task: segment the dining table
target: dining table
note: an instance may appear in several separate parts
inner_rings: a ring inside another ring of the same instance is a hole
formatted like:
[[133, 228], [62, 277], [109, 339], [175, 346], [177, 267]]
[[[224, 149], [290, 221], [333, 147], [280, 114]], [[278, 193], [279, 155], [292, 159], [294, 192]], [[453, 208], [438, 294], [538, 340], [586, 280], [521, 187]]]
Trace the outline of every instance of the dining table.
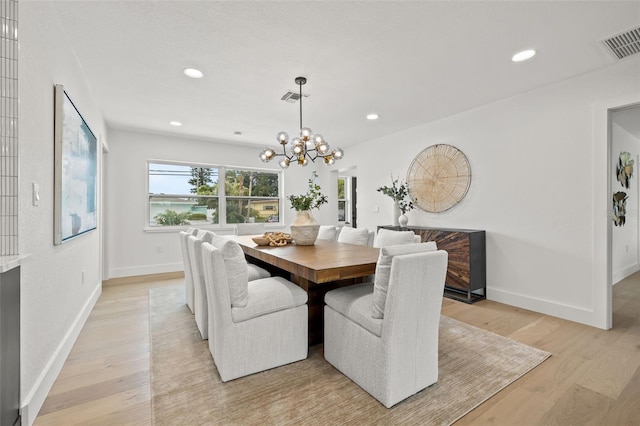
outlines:
[[284, 277], [304, 289], [308, 295], [308, 308], [309, 346], [323, 343], [324, 307], [324, 296], [328, 291], [341, 287], [365, 282], [374, 275], [380, 249], [368, 246], [344, 243], [333, 240], [317, 239], [313, 245], [298, 245], [291, 243], [281, 246], [258, 245], [253, 240], [253, 236], [228, 236], [237, 241], [242, 249], [248, 262], [256, 264], [268, 270], [272, 275]]

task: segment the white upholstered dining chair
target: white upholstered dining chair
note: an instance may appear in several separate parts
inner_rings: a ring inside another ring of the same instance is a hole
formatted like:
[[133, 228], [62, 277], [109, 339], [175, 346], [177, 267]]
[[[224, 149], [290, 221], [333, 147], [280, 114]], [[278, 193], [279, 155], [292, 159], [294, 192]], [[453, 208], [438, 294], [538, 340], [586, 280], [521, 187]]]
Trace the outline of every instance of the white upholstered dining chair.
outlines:
[[208, 231], [200, 231], [197, 235], [188, 237], [187, 243], [191, 265], [193, 284], [193, 292], [194, 296], [193, 303], [193, 310], [197, 327], [203, 339], [208, 339], [208, 309], [205, 284], [204, 281], [204, 270], [202, 262], [201, 247], [202, 243], [206, 242], [210, 243], [213, 239], [215, 233]]
[[336, 240], [337, 230], [336, 226], [332, 225], [321, 225], [318, 234], [317, 239], [332, 240]]
[[[409, 244], [382, 248], [377, 267], [375, 284], [363, 284], [345, 287], [330, 291], [325, 295], [324, 320], [324, 356], [327, 361], [388, 408], [438, 381], [438, 337], [440, 316], [448, 256], [447, 252], [435, 250], [435, 242], [420, 244]], [[383, 292], [385, 278], [387, 287]]]
[[242, 223], [234, 225], [234, 231], [235, 235], [263, 235], [265, 232], [265, 223]]
[[265, 278], [248, 282], [243, 253], [237, 242], [229, 240], [223, 241], [214, 239], [213, 244], [203, 243], [202, 249], [208, 308], [209, 349], [221, 378], [224, 382], [286, 364], [305, 359], [308, 352], [307, 293], [299, 287], [281, 277]]
[[338, 236], [337, 241], [339, 242], [352, 244], [373, 246], [373, 242], [375, 237], [375, 231], [370, 231], [366, 228], [355, 228], [344, 226], [341, 230]]
[[197, 234], [198, 230], [197, 228], [189, 228], [185, 231], [179, 231], [179, 238], [183, 261], [185, 287], [186, 303], [193, 314], [194, 311], [194, 292], [192, 274], [190, 258], [188, 250], [188, 237]]
[[[195, 317], [195, 321], [202, 338], [208, 340], [208, 312], [207, 295], [204, 277], [204, 269], [202, 261], [201, 246], [204, 242], [212, 243], [214, 238], [223, 238], [210, 231], [201, 230], [194, 236], [189, 236], [187, 243], [191, 265], [191, 270], [193, 285], [193, 310]], [[254, 264], [249, 263], [245, 261], [245, 265], [247, 272], [247, 280], [251, 281], [272, 276], [268, 271]]]
[[416, 235], [413, 231], [398, 231], [380, 228], [374, 238], [373, 247], [379, 248], [385, 246], [390, 246], [394, 245], [420, 243], [420, 236]]

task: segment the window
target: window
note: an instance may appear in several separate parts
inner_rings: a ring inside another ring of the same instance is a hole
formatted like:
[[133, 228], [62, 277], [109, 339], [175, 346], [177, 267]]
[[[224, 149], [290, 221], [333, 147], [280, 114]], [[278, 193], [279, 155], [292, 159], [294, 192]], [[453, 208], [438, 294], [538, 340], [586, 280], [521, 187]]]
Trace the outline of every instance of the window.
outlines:
[[225, 175], [226, 211], [226, 223], [263, 222], [278, 222], [278, 213], [280, 201], [279, 196], [279, 173], [262, 171], [235, 169], [227, 169]]
[[345, 222], [348, 215], [348, 210], [349, 206], [348, 199], [348, 177], [338, 177], [337, 181], [338, 189], [338, 222]]
[[[221, 225], [248, 222], [279, 222], [279, 212], [280, 200], [279, 193], [281, 172], [250, 169], [233, 169], [220, 166], [149, 161], [148, 166], [148, 186], [149, 190], [148, 207], [148, 223], [149, 227], [214, 224]], [[224, 185], [220, 185], [219, 176], [224, 176]]]

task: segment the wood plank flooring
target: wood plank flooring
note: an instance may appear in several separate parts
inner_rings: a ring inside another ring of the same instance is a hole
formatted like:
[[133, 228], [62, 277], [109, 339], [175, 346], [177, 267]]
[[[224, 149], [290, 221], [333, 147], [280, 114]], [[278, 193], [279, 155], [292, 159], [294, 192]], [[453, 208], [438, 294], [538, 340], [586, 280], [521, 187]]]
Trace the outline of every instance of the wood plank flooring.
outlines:
[[[489, 424], [494, 425], [640, 425], [640, 272], [614, 286], [614, 329], [606, 331], [486, 300], [470, 305], [448, 299], [443, 300], [443, 314], [459, 320], [550, 352], [552, 357], [461, 419], [455, 425]], [[154, 277], [104, 284], [103, 292], [65, 363], [36, 420], [35, 425], [151, 425], [148, 295], [149, 288], [181, 283], [182, 279], [169, 276]]]

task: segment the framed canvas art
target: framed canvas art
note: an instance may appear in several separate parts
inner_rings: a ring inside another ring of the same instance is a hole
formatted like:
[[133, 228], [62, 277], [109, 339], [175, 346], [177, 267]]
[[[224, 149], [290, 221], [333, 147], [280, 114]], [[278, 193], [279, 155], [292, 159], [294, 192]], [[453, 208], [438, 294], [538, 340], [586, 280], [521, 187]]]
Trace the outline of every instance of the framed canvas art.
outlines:
[[63, 85], [55, 85], [55, 107], [54, 126], [55, 158], [54, 171], [55, 175], [54, 184], [54, 244], [61, 244], [69, 240], [96, 229], [97, 219], [97, 139], [65, 91]]

